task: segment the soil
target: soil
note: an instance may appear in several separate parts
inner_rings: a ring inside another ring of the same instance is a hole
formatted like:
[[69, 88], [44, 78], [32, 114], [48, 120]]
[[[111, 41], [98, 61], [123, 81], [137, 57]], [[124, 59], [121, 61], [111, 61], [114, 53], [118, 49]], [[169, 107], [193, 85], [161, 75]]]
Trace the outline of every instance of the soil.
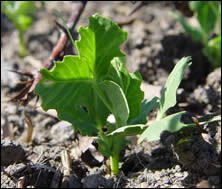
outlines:
[[[78, 132], [74, 132], [73, 127], [67, 122], [58, 120], [55, 111], [44, 112], [41, 108], [39, 100], [35, 109], [35, 100], [33, 100], [25, 107], [8, 101], [25, 86], [15, 82], [28, 79], [7, 70], [14, 69], [32, 72], [38, 70], [51, 53], [60, 36], [60, 32], [55, 23], [55, 17], [51, 9], [55, 8], [63, 14], [66, 20], [72, 12], [73, 3], [68, 1], [61, 2], [46, 2], [45, 9], [39, 8], [32, 25], [25, 34], [28, 54], [25, 58], [20, 58], [18, 54], [18, 33], [7, 17], [1, 14], [1, 187], [9, 188], [21, 185], [25, 187], [45, 187], [96, 188], [100, 187], [127, 188], [151, 188], [167, 187], [171, 188], [208, 187], [221, 187], [221, 121], [205, 125], [203, 129], [207, 132], [201, 134], [197, 128], [192, 128], [183, 132], [192, 135], [192, 140], [182, 145], [175, 145], [176, 138], [181, 136], [181, 132], [175, 133], [162, 133], [160, 141], [149, 142], [145, 141], [137, 146], [136, 142], [139, 136], [127, 138], [129, 142], [126, 149], [120, 155], [120, 173], [116, 176], [110, 176], [109, 171], [108, 160], [98, 153], [96, 144], [88, 137], [82, 137]], [[128, 31], [128, 40], [122, 45], [122, 49], [126, 55], [127, 68], [129, 72], [139, 71], [143, 78], [142, 88], [146, 99], [150, 99], [155, 96], [159, 96], [169, 74], [179, 59], [185, 56], [192, 56], [192, 65], [185, 71], [184, 78], [177, 92], [177, 105], [169, 110], [167, 114], [185, 110], [187, 112], [181, 121], [192, 122], [191, 116], [195, 117], [200, 121], [206, 120], [212, 115], [218, 115], [221, 111], [221, 68], [213, 69], [207, 58], [201, 54], [202, 47], [200, 43], [194, 43], [189, 36], [184, 35], [182, 28], [174, 19], [168, 15], [169, 10], [181, 13], [176, 2], [156, 2], [150, 1], [136, 12], [133, 21], [121, 25], [122, 29]], [[76, 27], [88, 25], [88, 17], [96, 12], [117, 22], [124, 21], [131, 10], [136, 6], [135, 2], [105, 1], [98, 2], [88, 2], [84, 11]], [[61, 155], [64, 151], [69, 153], [71, 165], [71, 169], [68, 176], [64, 174], [65, 170]], [[31, 142], [27, 143], [27, 126], [31, 123], [33, 127]], [[195, 24], [195, 18], [189, 15], [185, 17], [188, 22]], [[155, 111], [146, 117], [150, 121], [154, 120]]]

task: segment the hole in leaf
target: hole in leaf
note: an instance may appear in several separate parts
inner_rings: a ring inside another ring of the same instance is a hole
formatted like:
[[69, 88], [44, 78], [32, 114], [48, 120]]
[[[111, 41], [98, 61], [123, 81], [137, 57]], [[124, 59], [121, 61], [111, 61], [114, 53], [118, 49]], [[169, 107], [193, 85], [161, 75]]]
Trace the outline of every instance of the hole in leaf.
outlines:
[[44, 81], [43, 84], [48, 85], [53, 84], [53, 82], [51, 81]]

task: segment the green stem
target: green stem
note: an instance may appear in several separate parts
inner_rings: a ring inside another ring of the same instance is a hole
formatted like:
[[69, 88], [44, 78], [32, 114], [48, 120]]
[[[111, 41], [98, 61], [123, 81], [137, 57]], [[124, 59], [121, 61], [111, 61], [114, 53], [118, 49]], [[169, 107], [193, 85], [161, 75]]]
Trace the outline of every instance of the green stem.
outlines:
[[[220, 121], [221, 119], [221, 117], [219, 116], [217, 116], [212, 119], [207, 121], [199, 122], [199, 125], [203, 125], [209, 123], [217, 121]], [[197, 125], [194, 123], [189, 123], [191, 124], [186, 124], [186, 127], [195, 126]]]
[[[113, 143], [112, 148], [112, 154], [110, 158], [111, 174], [112, 175], [116, 175], [119, 171], [119, 158], [121, 149], [123, 149], [125, 144], [125, 140], [124, 136], [114, 136], [112, 142]], [[116, 128], [118, 128], [122, 126], [121, 122], [120, 121], [117, 116], [115, 116], [116, 122]]]
[[[114, 137], [112, 141], [113, 145], [112, 154], [110, 157], [110, 163], [111, 171], [111, 175], [116, 175], [119, 171], [119, 163], [120, 147], [121, 144], [120, 137], [116, 136], [117, 137]], [[119, 128], [120, 125], [118, 117], [114, 115], [115, 116], [116, 124], [116, 129]]]
[[22, 57], [26, 56], [26, 48], [25, 43], [23, 39], [23, 32], [19, 31], [19, 42], [20, 44], [19, 55]]
[[68, 27], [61, 13], [55, 9], [53, 9], [58, 16], [59, 16], [63, 23], [64, 27], [65, 27], [70, 39], [71, 40], [74, 47], [75, 47], [75, 43], [70, 32]]
[[114, 153], [110, 158], [111, 173], [112, 175], [116, 175], [119, 171], [119, 153]]

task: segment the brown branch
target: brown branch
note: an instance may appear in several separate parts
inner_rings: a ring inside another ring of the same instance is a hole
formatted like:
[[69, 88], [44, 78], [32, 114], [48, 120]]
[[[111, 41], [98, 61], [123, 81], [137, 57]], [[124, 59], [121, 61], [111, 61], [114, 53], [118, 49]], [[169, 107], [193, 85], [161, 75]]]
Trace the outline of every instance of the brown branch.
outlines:
[[[26, 85], [18, 94], [9, 100], [10, 101], [15, 102], [19, 102], [20, 104], [25, 106], [35, 95], [34, 95], [33, 91], [36, 85], [41, 78], [41, 75], [39, 71], [34, 72], [36, 73], [23, 72], [14, 70], [9, 70], [18, 74], [27, 76], [31, 78], [31, 80], [29, 80], [25, 83]], [[50, 55], [43, 65], [43, 68], [50, 69], [52, 66], [52, 61], [56, 59], [56, 57], [58, 57], [61, 52], [65, 50], [68, 40], [68, 36], [65, 32], [61, 30], [61, 35], [59, 40], [55, 47], [53, 49]], [[67, 22], [68, 29], [69, 29], [72, 35], [74, 32], [75, 27], [81, 15], [82, 14], [87, 3], [87, 1], [77, 1], [79, 2], [75, 2], [72, 12], [72, 13]]]
[[121, 18], [119, 18], [121, 19], [115, 22], [121, 27], [124, 25], [132, 24], [135, 20], [137, 16], [137, 11], [136, 13], [130, 16], [125, 16]]
[[26, 96], [30, 89], [33, 83], [34, 79], [30, 79], [32, 80], [26, 81], [26, 86], [17, 94], [8, 101], [15, 102], [19, 102]]
[[128, 15], [129, 16], [133, 15], [133, 14], [143, 7], [143, 6], [147, 4], [146, 2], [142, 1], [140, 2], [138, 2], [140, 3], [136, 5], [133, 9], [133, 11], [132, 9]]
[[[71, 32], [73, 32], [74, 29], [82, 13], [83, 12], [86, 5], [87, 1], [78, 1], [73, 8], [72, 14], [71, 15], [68, 20], [67, 25]], [[67, 33], [62, 32], [61, 36], [57, 44], [54, 48], [52, 52], [46, 61], [43, 66], [44, 68], [49, 69], [53, 60], [55, 59], [64, 48], [68, 38], [69, 37], [65, 34]], [[41, 75], [39, 71], [38, 70], [37, 77], [36, 75], [33, 83], [29, 91], [30, 92], [32, 92], [34, 89], [36, 85], [41, 78]]]

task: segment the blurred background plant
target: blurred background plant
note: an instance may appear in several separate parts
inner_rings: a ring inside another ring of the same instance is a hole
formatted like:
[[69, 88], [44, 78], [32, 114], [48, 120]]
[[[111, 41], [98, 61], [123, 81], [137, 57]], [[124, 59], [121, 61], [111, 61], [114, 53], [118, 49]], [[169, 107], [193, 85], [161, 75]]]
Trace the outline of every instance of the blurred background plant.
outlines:
[[220, 67], [221, 65], [221, 2], [219, 1], [190, 1], [189, 4], [189, 8], [194, 12], [194, 16], [195, 16], [199, 24], [199, 28], [193, 26], [187, 23], [183, 17], [176, 13], [171, 11], [170, 14], [171, 15], [175, 17], [177, 21], [179, 21], [183, 28], [187, 34], [191, 35], [193, 41], [200, 41], [203, 45], [203, 49], [202, 51], [204, 55], [208, 57], [209, 60], [212, 64], [213, 68]]
[[[5, 14], [13, 24], [18, 31], [19, 39], [19, 45], [20, 43], [19, 51], [19, 55], [22, 57], [26, 56], [26, 46], [24, 40], [24, 33], [32, 24], [32, 16], [35, 14], [36, 10], [35, 2], [33, 1], [2, 1], [1, 4], [1, 13]], [[43, 8], [44, 5], [45, 7], [45, 2], [43, 1], [41, 3]]]

